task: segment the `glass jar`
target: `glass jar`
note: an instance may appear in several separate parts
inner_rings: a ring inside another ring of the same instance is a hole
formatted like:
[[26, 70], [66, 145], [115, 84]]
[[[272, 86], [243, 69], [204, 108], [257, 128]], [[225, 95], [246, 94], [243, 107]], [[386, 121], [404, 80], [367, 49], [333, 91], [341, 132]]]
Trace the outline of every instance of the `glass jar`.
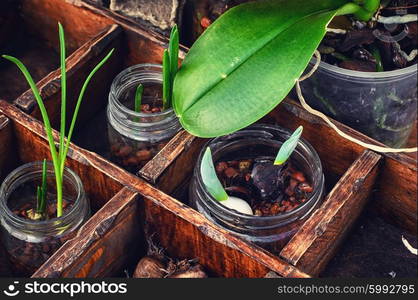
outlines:
[[[417, 64], [406, 68], [392, 71], [380, 72], [363, 72], [344, 69], [321, 61], [318, 70], [309, 78], [301, 83], [302, 92], [309, 105], [335, 119], [391, 147], [401, 147], [405, 145], [411, 133], [417, 118]], [[314, 66], [317, 59], [313, 58], [309, 65]]]
[[[34, 162], [23, 165], [11, 172], [5, 179], [0, 188], [0, 215], [3, 246], [8, 254], [16, 275], [21, 276], [29, 276], [38, 268], [66, 241], [74, 236], [77, 230], [88, 218], [90, 214], [90, 206], [80, 179], [71, 169], [65, 168], [63, 182], [63, 216], [39, 221], [25, 218], [17, 214], [28, 209], [36, 208], [37, 195], [36, 190], [42, 181], [42, 162]], [[54, 170], [52, 163], [47, 164], [47, 209], [56, 210], [56, 190]]]
[[138, 85], [142, 84], [144, 88], [142, 99], [142, 104], [146, 104], [154, 106], [162, 106], [162, 66], [153, 64], [139, 64], [126, 69], [119, 74], [114, 80], [111, 86], [109, 97], [109, 103], [107, 109], [107, 114], [111, 159], [114, 162], [128, 170], [135, 173], [163, 148], [168, 141], [182, 128], [172, 108], [159, 112], [152, 113], [134, 112], [134, 105], [135, 92]]
[[195, 208], [213, 222], [247, 241], [252, 242], [272, 252], [277, 254], [297, 231], [301, 225], [313, 212], [319, 206], [324, 194], [324, 177], [320, 159], [310, 144], [301, 139], [291, 157], [292, 164], [305, 174], [314, 189], [308, 197], [300, 206], [288, 212], [284, 212], [274, 216], [257, 216], [243, 214], [227, 208], [213, 198], [205, 188], [200, 174], [202, 158], [207, 145], [211, 148], [214, 163], [220, 161], [246, 159], [252, 159], [262, 157], [275, 157], [282, 143], [290, 137], [291, 132], [282, 128], [272, 125], [256, 124], [235, 133], [209, 141], [200, 154], [194, 172], [189, 191], [190, 205]]

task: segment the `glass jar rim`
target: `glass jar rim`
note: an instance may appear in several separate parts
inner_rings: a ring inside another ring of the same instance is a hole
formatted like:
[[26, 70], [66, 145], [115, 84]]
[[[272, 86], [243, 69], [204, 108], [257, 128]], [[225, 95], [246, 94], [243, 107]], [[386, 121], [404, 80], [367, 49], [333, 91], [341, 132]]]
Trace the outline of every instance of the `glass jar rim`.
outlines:
[[[62, 226], [68, 223], [71, 223], [71, 220], [75, 214], [79, 211], [82, 205], [81, 200], [84, 196], [84, 188], [79, 176], [68, 167], [64, 167], [64, 180], [66, 179], [73, 183], [77, 192], [76, 200], [70, 209], [60, 217], [55, 217], [51, 219], [38, 221], [21, 218], [14, 214], [7, 205], [7, 200], [9, 195], [18, 188], [18, 184], [10, 191], [6, 188], [12, 185], [26, 174], [25, 170], [33, 170], [30, 174], [41, 174], [43, 162], [39, 161], [35, 161], [22, 165], [10, 172], [3, 182], [0, 187], [0, 208], [4, 213], [7, 218], [15, 224], [20, 225], [30, 224], [31, 226], [40, 228], [47, 227]], [[47, 162], [47, 169], [53, 169], [53, 163], [50, 161]]]
[[162, 72], [163, 68], [161, 64], [144, 63], [146, 64], [137, 64], [129, 67], [120, 72], [113, 80], [111, 86], [109, 96], [114, 103], [122, 112], [132, 116], [133, 117], [140, 117], [144, 118], [149, 117], [163, 117], [168, 116], [174, 113], [174, 111], [172, 107], [163, 111], [150, 114], [140, 112], [136, 112], [128, 108], [120, 102], [116, 96], [118, 93], [118, 84], [124, 76], [125, 76], [136, 71], [148, 71], [154, 69], [161, 74], [161, 79], [157, 81], [161, 83], [163, 82], [162, 76]]
[[[297, 215], [301, 212], [308, 210], [312, 207], [320, 200], [324, 185], [324, 178], [321, 161], [317, 153], [306, 139], [300, 138], [296, 150], [301, 147], [305, 148], [313, 155], [314, 159], [318, 162], [317, 166], [319, 175], [317, 187], [304, 203], [293, 210], [272, 216], [259, 216], [244, 214], [226, 207], [214, 198], [207, 190], [200, 175], [200, 171], [201, 167], [200, 163], [206, 148], [213, 144], [222, 140], [231, 138], [236, 134], [241, 135], [246, 132], [252, 132], [268, 128], [273, 129], [290, 138], [291, 132], [281, 127], [269, 124], [258, 123], [226, 136], [219, 137], [209, 140], [204, 146], [197, 160], [198, 164], [193, 175], [197, 178], [196, 182], [198, 186], [203, 192], [209, 203], [212, 203], [218, 212], [224, 214], [250, 222], [263, 221], [263, 222], [278, 221], [285, 221]], [[313, 202], [312, 201], [317, 198], [317, 201]]]
[[[324, 61], [320, 61], [319, 68], [322, 70], [329, 72], [338, 76], [345, 76], [354, 80], [356, 79], [361, 80], [361, 79], [366, 80], [375, 80], [377, 79], [382, 80], [395, 78], [410, 75], [416, 74], [418, 70], [418, 64], [415, 64], [408, 67], [396, 70], [380, 72], [370, 72], [356, 71], [342, 68], [328, 63]], [[309, 61], [311, 66], [315, 65], [317, 59], [314, 57]]]

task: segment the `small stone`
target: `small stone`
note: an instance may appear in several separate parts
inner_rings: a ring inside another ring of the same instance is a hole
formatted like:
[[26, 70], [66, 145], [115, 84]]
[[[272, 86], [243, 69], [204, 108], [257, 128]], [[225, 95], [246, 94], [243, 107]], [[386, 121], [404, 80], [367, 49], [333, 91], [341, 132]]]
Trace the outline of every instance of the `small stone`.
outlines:
[[136, 158], [137, 157], [131, 156], [125, 160], [125, 164], [127, 165], [134, 166], [138, 164], [138, 159]]
[[200, 25], [203, 26], [201, 27], [205, 29], [207, 28], [211, 25], [211, 21], [210, 19], [206, 17], [202, 17], [200, 23]]
[[291, 177], [294, 179], [300, 182], [304, 182], [306, 181], [305, 177], [303, 173], [299, 171], [297, 171], [293, 173], [292, 172]]
[[216, 168], [215, 168], [217, 173], [219, 174], [224, 173], [222, 172], [228, 168], [228, 164], [225, 162], [220, 162], [216, 164]]
[[150, 111], [150, 105], [148, 104], [142, 104], [141, 106], [141, 110], [142, 112], [146, 112]]
[[312, 186], [308, 185], [310, 184], [305, 183], [301, 183], [298, 185], [298, 189], [303, 192], [307, 193], [311, 193], [313, 190]]
[[289, 196], [293, 196], [295, 192], [295, 189], [298, 184], [298, 182], [296, 180], [292, 179], [290, 179], [289, 184], [285, 191], [285, 194]]
[[120, 148], [120, 144], [113, 144], [111, 147], [111, 152], [114, 153], [118, 152]]
[[132, 148], [129, 146], [123, 146], [119, 151], [118, 156], [125, 157], [129, 155], [132, 151]]
[[251, 166], [251, 161], [247, 160], [243, 160], [239, 162], [239, 168], [240, 172], [244, 172], [248, 171]]
[[251, 174], [249, 173], [248, 172], [245, 176], [245, 181], [248, 182], [251, 180]]
[[151, 151], [144, 149], [142, 150], [140, 150], [136, 152], [136, 158], [140, 161], [146, 161], [152, 158], [152, 154]]
[[240, 174], [236, 171], [237, 170], [231, 167], [228, 167], [224, 172], [226, 177], [229, 178], [233, 178], [239, 175]]

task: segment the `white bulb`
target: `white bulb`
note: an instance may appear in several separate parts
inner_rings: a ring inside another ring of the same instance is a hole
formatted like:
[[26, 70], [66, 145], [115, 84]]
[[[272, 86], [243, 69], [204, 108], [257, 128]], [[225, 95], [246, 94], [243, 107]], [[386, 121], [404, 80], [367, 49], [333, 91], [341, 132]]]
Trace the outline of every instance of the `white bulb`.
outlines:
[[244, 200], [236, 197], [233, 197], [229, 196], [227, 200], [221, 201], [221, 204], [231, 209], [233, 209], [239, 212], [244, 214], [253, 215], [253, 213], [252, 209], [248, 203]]

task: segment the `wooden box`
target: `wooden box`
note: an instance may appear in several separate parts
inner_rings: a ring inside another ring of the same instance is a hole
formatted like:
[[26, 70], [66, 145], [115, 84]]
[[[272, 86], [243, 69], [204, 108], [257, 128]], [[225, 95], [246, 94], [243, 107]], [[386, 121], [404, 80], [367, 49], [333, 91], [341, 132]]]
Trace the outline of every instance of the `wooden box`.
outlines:
[[[110, 84], [118, 72], [131, 65], [145, 62], [160, 63], [167, 40], [155, 33], [146, 32], [137, 25], [106, 10], [101, 10], [80, 0], [77, 8], [60, 0], [50, 0], [47, 2], [72, 11], [72, 18], [82, 19], [90, 17], [97, 21], [88, 28], [94, 33], [74, 50], [67, 60], [69, 94], [68, 99], [71, 113], [80, 87], [88, 71], [112, 48], [117, 49], [113, 56], [91, 83], [80, 111], [76, 135], [69, 156], [68, 165], [76, 171], [86, 183], [96, 213], [79, 231], [77, 236], [65, 244], [35, 273], [34, 277], [88, 277], [123, 276], [123, 270], [132, 268], [145, 252], [147, 238], [152, 234], [169, 255], [180, 259], [195, 258], [215, 277], [264, 277], [270, 270], [284, 277], [302, 277], [317, 276], [336, 252], [370, 197], [375, 210], [394, 223], [416, 233], [417, 211], [416, 201], [417, 189], [417, 173], [416, 160], [403, 154], [380, 155], [343, 139], [319, 119], [306, 112], [289, 98], [261, 121], [274, 123], [290, 129], [304, 125], [304, 136], [317, 151], [322, 161], [328, 189], [326, 198], [322, 205], [305, 223], [280, 253], [273, 254], [242, 240], [213, 224], [185, 204], [184, 189], [191, 177], [195, 161], [205, 141], [181, 131], [146, 165], [136, 174], [132, 174], [108, 161], [105, 146], [105, 112]], [[26, 91], [15, 99], [14, 106], [0, 101], [0, 171], [2, 177], [20, 163], [41, 159], [49, 154], [41, 122], [36, 121], [40, 116], [31, 91]], [[54, 127], [58, 125], [60, 98], [59, 69], [46, 75], [37, 84], [46, 103]], [[367, 142], [378, 143], [355, 131], [336, 122], [341, 129]], [[25, 0], [27, 7], [35, 7], [43, 1]], [[67, 16], [59, 15], [54, 22], [66, 20]], [[52, 31], [48, 36], [57, 36], [57, 31]]]

